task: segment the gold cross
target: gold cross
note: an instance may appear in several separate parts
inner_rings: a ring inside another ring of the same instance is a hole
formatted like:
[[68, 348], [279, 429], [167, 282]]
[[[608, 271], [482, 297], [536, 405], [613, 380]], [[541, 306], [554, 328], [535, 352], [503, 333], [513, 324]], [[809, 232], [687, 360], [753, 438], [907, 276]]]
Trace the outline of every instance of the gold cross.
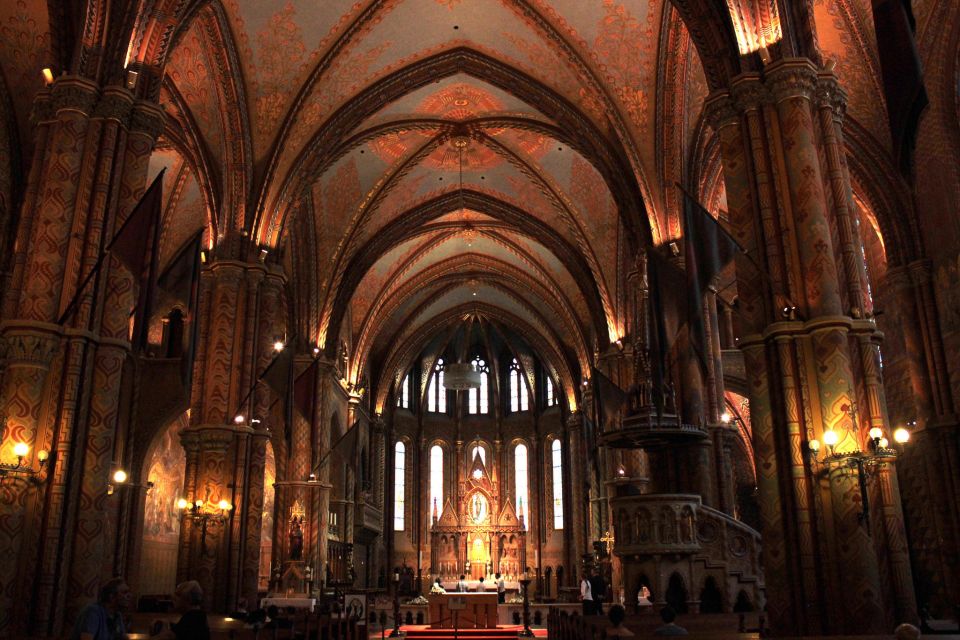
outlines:
[[606, 551], [608, 555], [611, 553], [615, 539], [609, 530], [604, 532], [603, 538], [601, 536], [600, 541], [606, 543]]

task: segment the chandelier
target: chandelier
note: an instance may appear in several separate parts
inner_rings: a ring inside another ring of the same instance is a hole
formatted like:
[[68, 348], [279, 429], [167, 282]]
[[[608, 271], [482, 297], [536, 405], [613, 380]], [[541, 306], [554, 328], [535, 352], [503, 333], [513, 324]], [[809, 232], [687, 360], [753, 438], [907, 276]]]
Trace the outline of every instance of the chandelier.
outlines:
[[444, 389], [458, 391], [465, 391], [480, 388], [481, 380], [480, 372], [474, 369], [473, 365], [469, 363], [450, 363], [445, 366], [443, 380]]

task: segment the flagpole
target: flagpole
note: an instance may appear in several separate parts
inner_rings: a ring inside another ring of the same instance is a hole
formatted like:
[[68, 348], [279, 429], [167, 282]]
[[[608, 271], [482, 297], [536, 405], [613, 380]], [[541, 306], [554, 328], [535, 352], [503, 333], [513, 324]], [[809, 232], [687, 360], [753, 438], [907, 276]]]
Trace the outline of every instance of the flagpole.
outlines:
[[[238, 406], [238, 411], [233, 414], [234, 416], [241, 415], [242, 408], [250, 398], [259, 384], [274, 365], [282, 354], [283, 350], [281, 349], [280, 351], [276, 352], [270, 363], [265, 368], [256, 379]], [[285, 345], [283, 349], [290, 348], [289, 345]]]
[[739, 249], [741, 253], [752, 266], [760, 276], [769, 286], [773, 294], [781, 296], [787, 304], [792, 307], [796, 307], [793, 301], [761, 266], [748, 250], [742, 247], [724, 226], [719, 223], [699, 201], [697, 197], [692, 194], [679, 182], [674, 182], [678, 189], [689, 198], [713, 220], [715, 224], [720, 228]]
[[[86, 286], [98, 272], [114, 244], [133, 219], [132, 213], [137, 210], [149, 191], [156, 185], [158, 180], [162, 180], [166, 168], [163, 168], [151, 184], [145, 191], [131, 211], [120, 227], [114, 234], [110, 241], [101, 253], [97, 261], [91, 270], [80, 284], [66, 309], [59, 317], [56, 324], [63, 324], [72, 313], [80, 298]], [[134, 274], [135, 276], [139, 277], [143, 274]]]

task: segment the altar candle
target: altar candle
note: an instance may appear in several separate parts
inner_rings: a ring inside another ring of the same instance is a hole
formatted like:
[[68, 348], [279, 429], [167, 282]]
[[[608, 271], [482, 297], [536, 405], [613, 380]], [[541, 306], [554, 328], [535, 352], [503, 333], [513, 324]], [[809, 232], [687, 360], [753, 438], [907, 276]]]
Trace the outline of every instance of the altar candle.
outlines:
[[419, 551], [418, 560], [418, 568], [422, 567], [422, 550]]
[[539, 549], [535, 550], [535, 564], [538, 568], [539, 567]]

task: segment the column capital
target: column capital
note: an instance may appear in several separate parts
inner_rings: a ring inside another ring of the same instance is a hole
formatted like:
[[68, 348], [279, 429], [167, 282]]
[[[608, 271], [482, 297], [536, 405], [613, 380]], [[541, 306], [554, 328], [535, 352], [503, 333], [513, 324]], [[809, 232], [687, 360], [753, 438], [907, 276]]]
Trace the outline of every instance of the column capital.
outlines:
[[779, 61], [767, 68], [766, 79], [766, 84], [770, 89], [771, 94], [776, 102], [781, 102], [793, 98], [803, 98], [808, 100], [812, 98], [817, 86], [817, 70], [812, 61], [804, 58], [788, 58]]
[[164, 110], [156, 103], [142, 100], [135, 103], [131, 114], [130, 125], [130, 133], [142, 133], [155, 140], [162, 134], [166, 117]]
[[764, 83], [759, 74], [753, 73], [742, 74], [734, 79], [731, 85], [731, 96], [737, 110], [744, 113], [761, 109], [766, 104], [772, 103], [772, 96], [768, 85]]
[[738, 124], [740, 115], [736, 104], [729, 91], [715, 92], [707, 98], [705, 105], [705, 117], [714, 130], [719, 130], [725, 126]]
[[55, 80], [51, 90], [51, 110], [54, 115], [63, 110], [73, 110], [87, 116], [91, 115], [100, 93], [99, 88], [95, 83], [87, 79], [76, 76], [62, 76]]
[[0, 359], [8, 365], [25, 366], [46, 369], [53, 359], [59, 348], [61, 334], [59, 326], [45, 323], [29, 322], [5, 322], [0, 327]]
[[817, 75], [816, 97], [817, 103], [822, 107], [827, 107], [831, 109], [835, 120], [841, 121], [845, 115], [848, 101], [848, 96], [841, 86], [835, 74], [831, 72], [822, 72]]
[[127, 124], [133, 110], [135, 98], [130, 91], [122, 87], [112, 86], [105, 89], [97, 102], [92, 114], [94, 118], [114, 120], [122, 124]]

